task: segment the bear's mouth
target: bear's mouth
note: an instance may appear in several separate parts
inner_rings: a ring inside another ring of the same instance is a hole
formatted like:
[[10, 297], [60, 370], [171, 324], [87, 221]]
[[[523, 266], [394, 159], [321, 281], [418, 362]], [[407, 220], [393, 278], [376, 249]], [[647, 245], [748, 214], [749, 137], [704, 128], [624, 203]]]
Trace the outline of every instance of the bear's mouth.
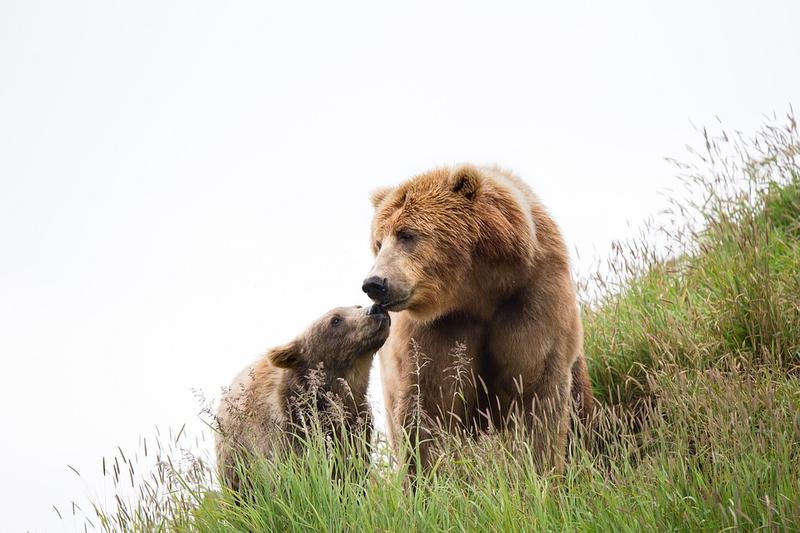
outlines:
[[404, 298], [396, 299], [392, 301], [380, 304], [386, 311], [399, 311], [406, 308], [409, 301], [411, 297], [406, 297]]

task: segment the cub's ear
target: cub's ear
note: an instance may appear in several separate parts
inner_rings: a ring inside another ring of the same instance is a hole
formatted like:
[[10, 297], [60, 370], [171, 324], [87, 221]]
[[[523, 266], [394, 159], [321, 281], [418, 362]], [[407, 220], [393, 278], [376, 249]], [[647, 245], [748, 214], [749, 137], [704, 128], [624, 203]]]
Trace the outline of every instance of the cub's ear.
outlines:
[[378, 206], [386, 197], [394, 189], [391, 187], [381, 187], [371, 192], [370, 199], [374, 207], [377, 208]]
[[482, 179], [480, 171], [475, 167], [471, 165], [462, 165], [453, 170], [449, 180], [450, 187], [452, 192], [465, 196], [467, 199], [472, 200], [479, 189]]
[[295, 366], [300, 362], [301, 350], [297, 341], [292, 341], [288, 343], [271, 349], [267, 354], [270, 361], [274, 366], [282, 368], [291, 368]]

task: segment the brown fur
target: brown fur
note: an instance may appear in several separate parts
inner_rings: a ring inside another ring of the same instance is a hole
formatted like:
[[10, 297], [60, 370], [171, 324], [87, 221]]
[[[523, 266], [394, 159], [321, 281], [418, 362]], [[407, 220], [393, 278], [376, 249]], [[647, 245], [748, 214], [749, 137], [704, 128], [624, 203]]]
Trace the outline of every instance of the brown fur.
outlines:
[[[380, 356], [390, 438], [395, 446], [404, 435], [418, 435], [423, 463], [431, 460], [425, 439], [433, 435], [429, 424], [470, 431], [507, 427], [520, 421], [539, 451], [544, 469], [563, 470], [571, 393], [578, 401], [579, 413], [588, 418], [594, 405], [583, 352], [581, 322], [566, 249], [558, 227], [528, 186], [512, 174], [497, 168], [479, 168], [467, 165], [455, 168], [440, 168], [417, 176], [392, 189], [380, 189], [371, 196], [376, 209], [372, 226], [373, 248], [377, 260], [370, 275], [387, 280], [389, 292], [378, 300], [392, 312], [393, 328]], [[455, 362], [450, 354], [457, 342], [466, 343], [466, 355], [460, 362], [479, 384], [471, 390], [456, 390], [456, 380], [448, 379]], [[457, 393], [459, 400], [455, 406], [452, 396]]]
[[312, 412], [319, 416], [320, 423], [335, 436], [342, 423], [350, 436], [359, 435], [368, 443], [372, 426], [370, 409], [367, 400], [367, 389], [372, 356], [388, 337], [389, 317], [384, 315], [369, 315], [360, 307], [333, 309], [316, 321], [301, 335], [289, 343], [272, 349], [260, 359], [239, 374], [221, 401], [217, 416], [216, 455], [222, 482], [237, 491], [241, 483], [235, 463], [253, 455], [269, 458], [301, 445], [305, 435], [302, 420]]

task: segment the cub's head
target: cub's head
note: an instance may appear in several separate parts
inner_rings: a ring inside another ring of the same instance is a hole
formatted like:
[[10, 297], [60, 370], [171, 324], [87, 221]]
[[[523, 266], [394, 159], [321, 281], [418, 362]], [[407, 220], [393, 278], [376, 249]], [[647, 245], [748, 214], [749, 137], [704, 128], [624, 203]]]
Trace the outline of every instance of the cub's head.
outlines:
[[303, 371], [310, 368], [315, 368], [321, 363], [332, 378], [345, 377], [356, 367], [364, 365], [368, 367], [375, 352], [383, 345], [389, 334], [390, 318], [382, 308], [375, 306], [365, 309], [360, 306], [333, 308], [309, 326], [306, 331], [289, 343], [272, 349], [267, 354], [271, 363], [278, 367]]
[[372, 194], [372, 201], [376, 209], [372, 224], [372, 249], [376, 261], [361, 287], [373, 301], [391, 311], [407, 310], [419, 319], [435, 318], [451, 310], [464, 284], [475, 267], [475, 261], [491, 262], [504, 260], [518, 252], [527, 239], [520, 239], [521, 229], [530, 226], [530, 217], [521, 210], [510, 189], [491, 179], [485, 170], [469, 165], [453, 168], [440, 168], [417, 176], [394, 188], [379, 189]]

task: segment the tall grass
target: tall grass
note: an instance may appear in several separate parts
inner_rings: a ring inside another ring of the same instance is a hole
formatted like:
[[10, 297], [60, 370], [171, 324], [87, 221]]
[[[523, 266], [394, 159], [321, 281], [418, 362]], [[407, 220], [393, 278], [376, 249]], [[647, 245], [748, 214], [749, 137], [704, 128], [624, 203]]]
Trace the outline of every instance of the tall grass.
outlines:
[[[796, 124], [791, 115], [783, 128], [769, 124], [749, 142], [722, 132], [715, 138], [703, 131], [705, 152], [695, 154], [695, 164], [679, 164], [687, 196], [673, 198], [672, 218], [652, 232], [649, 238], [617, 246], [608, 269], [612, 274], [599, 282], [604, 288], [594, 305], [584, 306], [585, 341], [596, 392], [602, 399], [629, 406], [653, 394], [646, 377], [651, 373], [714, 369], [745, 372], [759, 366], [775, 367], [790, 375], [797, 375], [800, 359], [800, 276], [796, 275], [800, 264], [800, 173], [798, 163], [800, 156]], [[664, 243], [659, 251], [649, 244], [653, 241]]]
[[602, 404], [590, 434], [571, 438], [568, 467], [562, 476], [543, 476], [536, 473], [534, 452], [523, 440], [508, 447], [507, 436], [496, 434], [475, 439], [453, 436], [444, 444], [447, 452], [430, 472], [418, 475], [414, 491], [409, 489], [403, 465], [392, 464], [385, 442], [379, 440], [368, 475], [336, 466], [347, 450], [332, 453], [324, 438], [310, 434], [303, 453], [249, 467], [250, 498], [217, 487], [209, 464], [191, 460], [180, 466], [162, 460], [146, 491], [133, 503], [95, 509], [91, 527], [107, 530], [200, 531], [638, 531], [800, 530], [800, 155], [796, 121], [790, 115], [784, 120], [773, 119], [750, 140], [721, 131], [716, 136], [703, 131], [702, 150], [692, 153], [691, 163], [678, 165], [685, 193], [674, 197], [671, 211], [640, 240], [618, 244], [603, 275], [592, 278], [583, 308], [587, 354], [596, 393]]

